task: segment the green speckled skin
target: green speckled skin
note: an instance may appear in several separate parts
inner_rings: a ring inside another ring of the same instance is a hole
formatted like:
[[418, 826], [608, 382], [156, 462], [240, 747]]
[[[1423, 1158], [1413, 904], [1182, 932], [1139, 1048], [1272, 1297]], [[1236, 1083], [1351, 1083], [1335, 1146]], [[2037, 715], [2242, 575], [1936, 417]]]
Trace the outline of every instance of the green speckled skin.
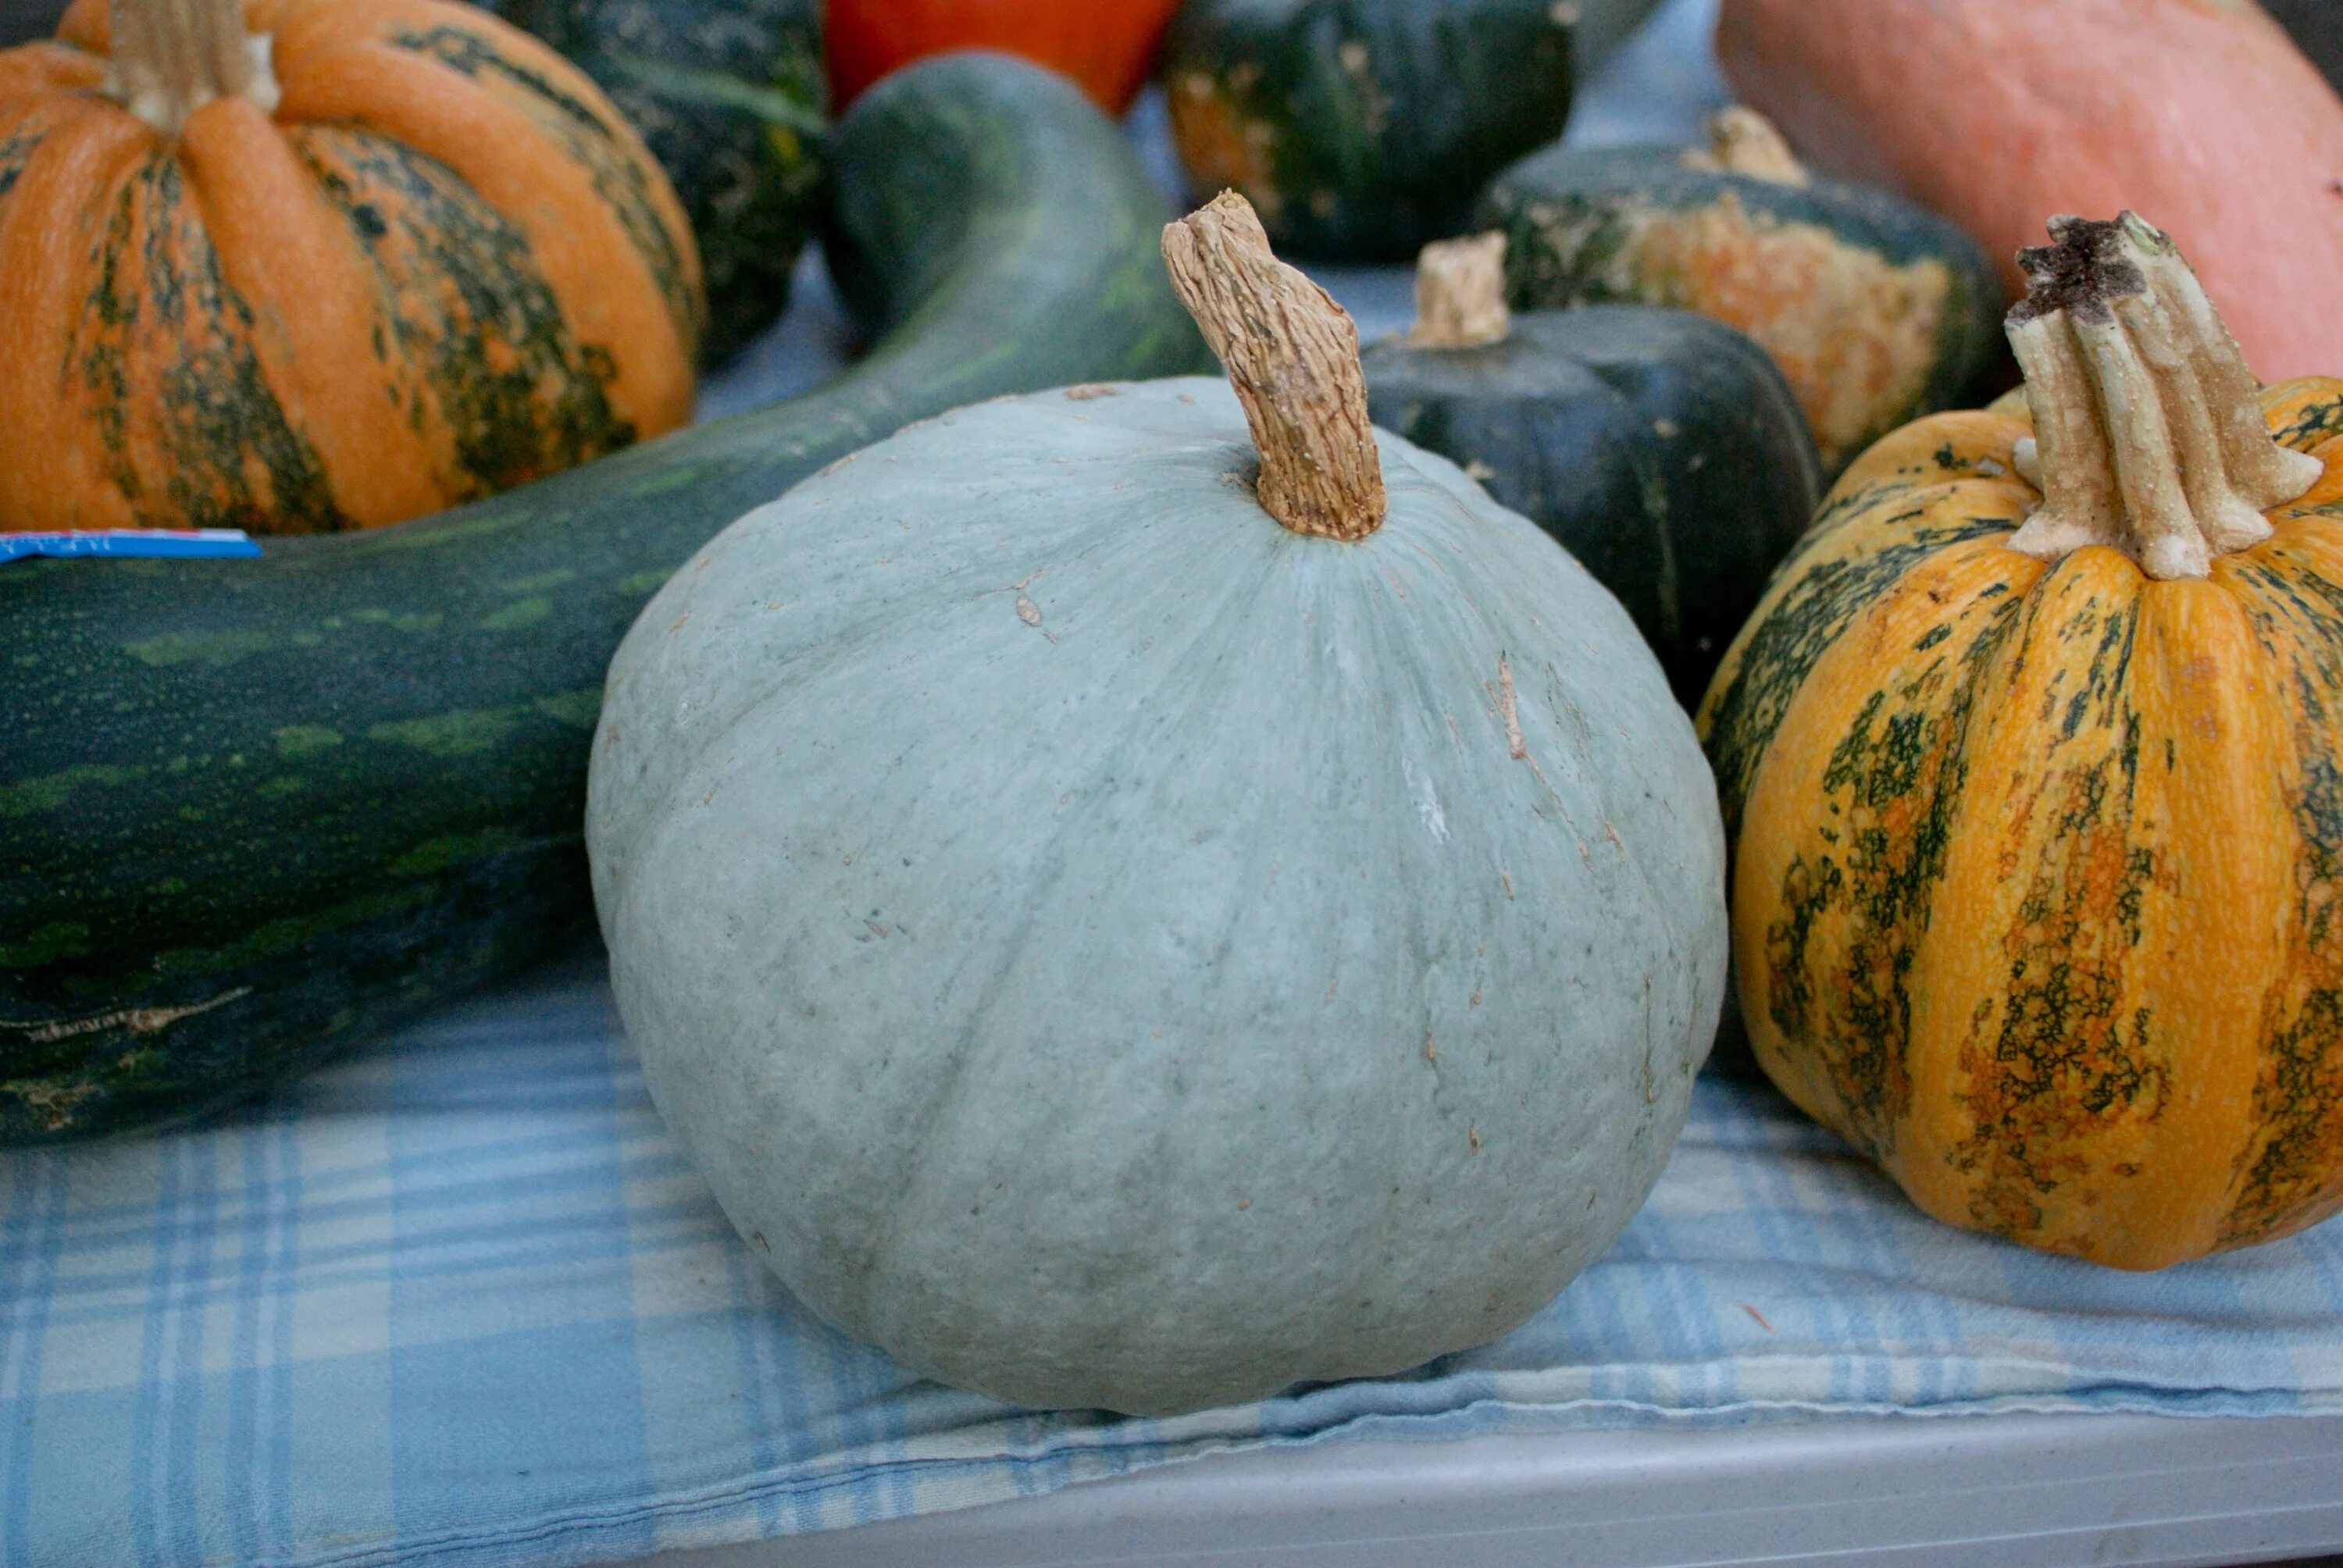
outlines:
[[1669, 1154], [1716, 1018], [1725, 964], [1722, 824], [1690, 725], [1619, 604], [1545, 536], [1437, 457], [1382, 435], [1389, 516], [1357, 544], [1289, 533], [1253, 502], [1247, 426], [1225, 384], [1192, 378], [984, 405], [904, 432], [728, 528], [660, 592], [616, 656], [588, 787], [588, 841], [618, 1000], [659, 1108], [742, 1233], [814, 1312], [931, 1375], [1022, 1404], [1167, 1412], [1262, 1397], [1294, 1381], [1390, 1373], [1502, 1334], [1544, 1304], [1637, 1210]]
[[1057, 77], [997, 56], [956, 55], [927, 62], [866, 96], [836, 133], [838, 224], [870, 272], [856, 293], [881, 307], [892, 331], [850, 375], [791, 402], [667, 437], [471, 507], [373, 533], [272, 541], [258, 562], [34, 562], [0, 577], [0, 1143], [53, 1141], [158, 1123], [242, 1097], [417, 1006], [528, 962], [582, 919], [587, 904], [579, 823], [588, 749], [607, 660], [646, 599], [694, 549], [741, 512], [907, 420], [1011, 390], [1102, 377], [1188, 370], [1211, 360], [1161, 276], [1160, 202], [1115, 128]]
[[[693, 226], [704, 268], [709, 322], [702, 345], [703, 363], [719, 365], [784, 313], [793, 264], [819, 215], [823, 153], [804, 121], [819, 122], [827, 100], [817, 0], [504, 0], [493, 9], [560, 49], [595, 79], [641, 135], [675, 186]], [[794, 111], [787, 120], [759, 101]]]
[[1733, 329], [1690, 313], [1629, 306], [1519, 314], [1506, 341], [1465, 348], [1428, 348], [1394, 337], [1364, 352], [1373, 420], [1469, 468], [1501, 503], [1535, 520], [1621, 599], [1659, 658], [1681, 703], [1695, 707], [1725, 650], [1756, 604], [1772, 570], [1805, 530], [1821, 497], [1818, 457], [1793, 395], [1765, 351]]
[[[1647, 146], [1585, 149], [1555, 144], [1504, 169], [1483, 192], [1471, 216], [1474, 230], [1502, 229], [1508, 236], [1508, 296], [1516, 308], [1552, 309], [1591, 304], [1644, 304], [1685, 307], [1719, 317], [1775, 351], [1812, 416], [1829, 400], [1801, 379], [1850, 375], [1828, 357], [1851, 336], [1867, 334], [1885, 344], [1893, 336], [1836, 293], [1852, 271], [1880, 284], [1882, 304], [1900, 297], [1894, 272], [1929, 263], [1942, 269], [1944, 293], [1933, 333], [1923, 337], [1907, 381], [1869, 391], [1855, 428], [1819, 431], [1826, 473], [1834, 474], [1872, 440], [1926, 413], [1958, 405], [2006, 359], [2000, 318], [2008, 300], [1990, 258], [1957, 226], [1888, 192], [1818, 177], [1803, 186], [1685, 166], [1683, 147]], [[1744, 223], [1765, 234], [1811, 233], [1819, 246], [1776, 257], [1735, 249]], [[1701, 228], [1708, 218], [1724, 218], [1726, 232]], [[1911, 351], [1882, 348], [1890, 362]]]
[[1410, 260], [1423, 242], [1460, 233], [1480, 186], [1502, 166], [1562, 134], [1572, 99], [1572, 46], [1567, 8], [1550, 0], [1188, 0], [1168, 30], [1161, 68], [1179, 148], [1201, 202], [1231, 185], [1249, 197], [1279, 250], [1326, 260]]

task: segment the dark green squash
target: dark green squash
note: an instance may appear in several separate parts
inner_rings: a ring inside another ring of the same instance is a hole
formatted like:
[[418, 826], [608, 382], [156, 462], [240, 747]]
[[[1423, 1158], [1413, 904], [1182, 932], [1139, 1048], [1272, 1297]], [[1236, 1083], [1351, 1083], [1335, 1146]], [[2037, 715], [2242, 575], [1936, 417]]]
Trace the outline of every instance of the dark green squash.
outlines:
[[1595, 303], [1641, 303], [1696, 310], [1747, 333], [1775, 356], [1812, 424], [1826, 472], [1834, 474], [1875, 438], [1922, 414], [1958, 403], [1983, 372], [2002, 360], [2003, 285], [1982, 248], [1953, 225], [1889, 193], [1808, 176], [1761, 118], [1739, 109], [1712, 122], [1717, 142], [1707, 150], [1651, 146], [1586, 150], [1553, 146], [1503, 171], [1483, 195], [1474, 226], [1508, 234], [1509, 296], [1515, 307], [1542, 309]]
[[818, 0], [501, 0], [492, 9], [553, 45], [591, 75], [637, 128], [677, 189], [699, 244], [709, 302], [709, 327], [702, 346], [703, 364], [719, 365], [784, 313], [792, 268], [819, 215], [825, 83]]
[[369, 533], [273, 542], [260, 561], [33, 562], [0, 573], [0, 1143], [24, 1143], [152, 1125], [246, 1095], [392, 1018], [533, 960], [588, 913], [580, 827], [588, 749], [608, 659], [646, 600], [703, 541], [744, 511], [909, 420], [1001, 394], [1090, 379], [1191, 371], [1212, 363], [1157, 259], [1161, 203], [1118, 130], [1061, 79], [1002, 56], [955, 55], [920, 64], [867, 95], [835, 133], [835, 255], [868, 270], [853, 289], [893, 330], [851, 373], [794, 401], [676, 435], [459, 510]]
[[1743, 334], [1690, 312], [1622, 306], [1514, 315], [1502, 339], [1466, 347], [1427, 347], [1400, 336], [1371, 346], [1363, 354], [1373, 421], [1458, 462], [1502, 503], [1537, 522], [1618, 597], [1659, 657], [1680, 703], [1695, 706], [1724, 651], [1758, 601], [1769, 575], [1810, 523], [1821, 491], [1813, 443], [1788, 387], [1766, 354]]
[[1426, 241], [1459, 232], [1481, 185], [1505, 164], [1561, 133], [1572, 101], [1571, 8], [1550, 0], [1188, 0], [1166, 35], [1162, 68], [1174, 140], [1199, 200], [1232, 187], [1249, 197], [1279, 250], [1326, 260], [1406, 260]]

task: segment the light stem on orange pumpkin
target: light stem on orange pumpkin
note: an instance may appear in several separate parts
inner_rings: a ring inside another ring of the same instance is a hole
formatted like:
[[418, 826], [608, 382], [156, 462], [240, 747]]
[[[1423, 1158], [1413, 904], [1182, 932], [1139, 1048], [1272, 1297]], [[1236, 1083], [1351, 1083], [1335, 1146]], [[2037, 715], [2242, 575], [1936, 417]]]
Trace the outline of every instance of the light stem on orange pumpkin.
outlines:
[[1757, 111], [1733, 104], [1708, 116], [1704, 126], [1709, 146], [1686, 153], [1682, 161], [1685, 166], [1708, 171], [1729, 173], [1779, 185], [1803, 186], [1811, 184], [1811, 176], [1773, 122]]
[[2007, 335], [2025, 377], [2036, 434], [2016, 452], [2018, 468], [2043, 492], [2043, 502], [2010, 541], [2013, 548], [2050, 560], [2093, 543], [2125, 550], [2154, 579], [2206, 577], [2215, 556], [2247, 548], [2272, 531], [2262, 512], [2304, 494], [2324, 470], [2319, 461], [2276, 444], [2261, 417], [2256, 382], [2196, 276], [2167, 236], [2127, 211], [2113, 221], [2054, 218], [2051, 245], [2021, 253], [2030, 291], [2007, 317]]
[[1340, 306], [1303, 275], [1276, 259], [1252, 206], [1240, 195], [1225, 191], [1211, 204], [1164, 228], [1162, 250], [1173, 288], [1218, 356], [1246, 415], [1262, 465], [1254, 491], [1262, 508], [1292, 531], [1347, 540], [1363, 538], [1384, 520], [1386, 498], [1367, 407], [1355, 326]]
[[277, 87], [266, 66], [266, 41], [246, 35], [241, 0], [109, 0], [108, 25], [116, 95], [130, 110], [167, 135], [176, 135], [194, 111], [216, 98], [242, 95], [271, 109], [277, 99]]
[[1474, 236], [1433, 242], [1421, 249], [1414, 282], [1416, 317], [1409, 337], [1418, 347], [1466, 347], [1501, 342], [1510, 334], [1510, 314], [1504, 296], [1505, 235], [1499, 230]]

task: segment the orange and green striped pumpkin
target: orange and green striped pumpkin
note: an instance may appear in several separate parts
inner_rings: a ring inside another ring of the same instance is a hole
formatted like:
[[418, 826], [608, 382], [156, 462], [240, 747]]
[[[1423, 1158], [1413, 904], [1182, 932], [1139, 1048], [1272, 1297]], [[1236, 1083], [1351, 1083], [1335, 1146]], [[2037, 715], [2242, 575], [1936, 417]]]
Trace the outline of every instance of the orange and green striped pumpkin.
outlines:
[[694, 241], [670, 188], [638, 138], [586, 77], [545, 46], [474, 8], [436, 0], [75, 0], [54, 40], [0, 52], [0, 528], [228, 526], [261, 531], [325, 531], [391, 523], [563, 469], [685, 422], [692, 401], [691, 360], [704, 310]]
[[2035, 288], [2010, 320], [2027, 388], [1988, 409], [1926, 417], [1881, 440], [1845, 472], [1715, 676], [1699, 718], [1733, 838], [1733, 921], [1740, 999], [1759, 1061], [1788, 1097], [1857, 1146], [1937, 1219], [2122, 1268], [2150, 1269], [2290, 1233], [2343, 1208], [2343, 380], [2318, 377], [2261, 390], [2167, 238], [2127, 214], [2112, 224], [2056, 220], [2053, 246], [2026, 253]]

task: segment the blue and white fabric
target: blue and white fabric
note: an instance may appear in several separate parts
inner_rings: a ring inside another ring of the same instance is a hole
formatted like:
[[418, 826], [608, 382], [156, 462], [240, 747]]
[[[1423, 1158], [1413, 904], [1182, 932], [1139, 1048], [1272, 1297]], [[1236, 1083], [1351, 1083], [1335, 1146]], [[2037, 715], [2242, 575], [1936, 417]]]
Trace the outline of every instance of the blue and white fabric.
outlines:
[[980, 1504], [1233, 1447], [1637, 1423], [1730, 1423], [1884, 1412], [1923, 1418], [2023, 1410], [2273, 1415], [2343, 1411], [2343, 1221], [2243, 1253], [2140, 1277], [2048, 1257], [1941, 1227], [1765, 1089], [1704, 1080], [1681, 1147], [1648, 1206], [1608, 1253], [1532, 1322], [1496, 1344], [1386, 1381], [1300, 1389], [1274, 1401], [1170, 1421], [1018, 1412], [923, 1382], [808, 1318], [743, 1247], [661, 1130], [595, 966], [585, 961], [454, 1008], [222, 1123], [150, 1139], [0, 1157], [0, 1562], [12, 1568], [380, 1563], [551, 1568]]

